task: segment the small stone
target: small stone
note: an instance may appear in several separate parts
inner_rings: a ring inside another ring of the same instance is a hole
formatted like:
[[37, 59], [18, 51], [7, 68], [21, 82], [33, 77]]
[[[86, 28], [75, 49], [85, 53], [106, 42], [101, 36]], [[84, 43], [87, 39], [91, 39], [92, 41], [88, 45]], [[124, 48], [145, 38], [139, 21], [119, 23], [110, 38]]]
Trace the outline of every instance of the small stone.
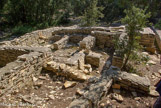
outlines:
[[147, 52], [142, 52], [142, 54], [148, 56], [150, 54]]
[[111, 88], [116, 89], [120, 89], [121, 86], [119, 84], [115, 84], [111, 86], [113, 87]]
[[90, 73], [86, 68], [83, 72], [86, 74], [90, 74]]
[[37, 82], [33, 85], [38, 86], [39, 86], [39, 87], [43, 85], [43, 82]]
[[60, 96], [63, 96], [65, 94], [61, 93]]
[[151, 96], [158, 97], [159, 95], [159, 94], [156, 90], [155, 91], [156, 87], [152, 86], [151, 85], [149, 95]]
[[148, 103], [146, 103], [147, 108], [150, 104]]
[[76, 85], [76, 82], [72, 81], [66, 81], [64, 84], [64, 88], [68, 88], [72, 87]]
[[33, 81], [36, 82], [38, 79], [39, 78], [33, 77]]
[[51, 91], [50, 94], [52, 94], [56, 93], [56, 91]]
[[53, 86], [48, 86], [47, 88], [51, 89], [55, 88]]
[[56, 84], [61, 84], [61, 82], [59, 81], [57, 81]]
[[142, 99], [140, 97], [136, 97], [134, 98], [136, 101], [140, 101]]
[[100, 71], [96, 71], [97, 74], [100, 74]]
[[160, 74], [155, 72], [152, 74], [157, 77], [160, 77]]
[[136, 92], [132, 92], [132, 95], [135, 97], [137, 97], [137, 93]]
[[159, 72], [157, 73], [161, 74], [161, 69], [157, 71]]
[[156, 65], [156, 62], [155, 62], [151, 60], [150, 59], [147, 63], [147, 64]]
[[46, 80], [46, 77], [44, 76], [39, 76], [39, 79], [44, 80]]
[[112, 98], [117, 100], [119, 102], [123, 102], [123, 97], [121, 95], [114, 93], [112, 96]]
[[49, 98], [53, 100], [56, 98], [52, 95], [49, 95]]
[[83, 95], [84, 93], [84, 91], [79, 89], [77, 89], [76, 94]]
[[106, 103], [107, 103], [108, 106], [110, 103], [110, 101], [108, 99]]
[[105, 105], [105, 103], [101, 103], [100, 106], [100, 107], [104, 107]]
[[151, 74], [151, 78], [154, 79], [157, 77], [153, 75], [152, 76]]

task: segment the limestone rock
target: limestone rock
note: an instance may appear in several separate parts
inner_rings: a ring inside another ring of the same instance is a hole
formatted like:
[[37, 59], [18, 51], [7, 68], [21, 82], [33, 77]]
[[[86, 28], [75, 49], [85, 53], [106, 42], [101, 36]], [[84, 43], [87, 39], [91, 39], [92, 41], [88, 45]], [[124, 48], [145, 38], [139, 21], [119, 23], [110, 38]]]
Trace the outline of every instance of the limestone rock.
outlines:
[[72, 87], [76, 85], [76, 82], [72, 81], [66, 81], [64, 84], [64, 88], [68, 88]]
[[150, 59], [147, 63], [147, 64], [156, 65], [156, 62], [155, 62], [151, 60]]
[[159, 72], [157, 73], [161, 74], [161, 69], [157, 71]]
[[136, 97], [134, 98], [136, 101], [140, 101], [142, 99], [140, 97]]
[[35, 84], [33, 85], [40, 87], [44, 84], [43, 83], [42, 81], [40, 82], [35, 82]]
[[69, 36], [64, 36], [63, 38], [53, 44], [54, 48], [54, 49], [58, 50], [59, 49], [65, 48], [66, 44], [67, 45], [69, 38]]
[[92, 68], [90, 64], [85, 64], [84, 67], [86, 69], [90, 72], [92, 72]]
[[53, 100], [56, 98], [52, 95], [49, 95], [49, 98]]
[[86, 57], [86, 63], [90, 64], [94, 66], [99, 67], [101, 62], [102, 55], [98, 53], [92, 52], [90, 52]]
[[159, 94], [155, 89], [157, 88], [153, 86], [150, 87], [150, 91], [149, 95], [151, 96], [158, 97], [159, 95]]
[[116, 78], [116, 82], [117, 81], [120, 83], [121, 87], [129, 90], [133, 90], [131, 91], [135, 90], [139, 92], [144, 92], [148, 93], [150, 90], [150, 80], [146, 77], [141, 77], [135, 74], [133, 74], [125, 72], [121, 72]]
[[112, 61], [112, 65], [118, 67], [118, 68], [122, 68], [123, 64], [123, 59], [122, 58], [117, 56], [113, 56]]
[[82, 95], [86, 92], [83, 90], [77, 89], [76, 94], [81, 95]]
[[33, 77], [33, 81], [36, 82], [38, 79], [39, 78]]
[[44, 76], [39, 76], [39, 79], [44, 80], [46, 80], [46, 77]]
[[117, 100], [119, 102], [123, 102], [123, 97], [121, 95], [114, 93], [113, 95], [112, 93], [112, 98]]
[[80, 40], [80, 49], [85, 49], [89, 50], [94, 47], [95, 43], [95, 37], [91, 36], [89, 36], [85, 37], [81, 42]]

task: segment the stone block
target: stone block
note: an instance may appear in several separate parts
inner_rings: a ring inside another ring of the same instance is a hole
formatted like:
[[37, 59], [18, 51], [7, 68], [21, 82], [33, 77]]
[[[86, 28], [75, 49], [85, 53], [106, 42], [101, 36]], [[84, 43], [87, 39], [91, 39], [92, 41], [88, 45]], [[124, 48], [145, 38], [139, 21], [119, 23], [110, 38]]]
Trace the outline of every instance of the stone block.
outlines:
[[[129, 90], [131, 89], [135, 89], [137, 91], [141, 91], [146, 93], [150, 91], [150, 80], [146, 77], [141, 77], [135, 74], [133, 74], [125, 72], [121, 72], [116, 78], [116, 82], [117, 81], [120, 83], [121, 87], [127, 89], [128, 86]], [[121, 85], [126, 85], [124, 86]], [[130, 86], [129, 84], [130, 82]]]
[[85, 58], [85, 54], [83, 52], [79, 52], [75, 54], [73, 56], [67, 60], [66, 64], [70, 66], [75, 66], [79, 69], [84, 70]]
[[98, 53], [92, 52], [88, 52], [90, 53], [86, 56], [85, 60], [87, 64], [90, 64], [94, 66], [99, 67], [101, 65], [102, 55]]
[[118, 67], [118, 68], [122, 68], [123, 64], [123, 59], [121, 57], [113, 56], [112, 63], [112, 65]]
[[94, 47], [95, 43], [95, 37], [91, 36], [89, 36], [85, 37], [81, 42], [80, 40], [80, 47], [79, 45], [80, 49], [88, 49], [89, 50]]
[[63, 38], [53, 44], [55, 50], [56, 50], [60, 49], [65, 48], [66, 44], [67, 45], [69, 38], [69, 36], [64, 36]]

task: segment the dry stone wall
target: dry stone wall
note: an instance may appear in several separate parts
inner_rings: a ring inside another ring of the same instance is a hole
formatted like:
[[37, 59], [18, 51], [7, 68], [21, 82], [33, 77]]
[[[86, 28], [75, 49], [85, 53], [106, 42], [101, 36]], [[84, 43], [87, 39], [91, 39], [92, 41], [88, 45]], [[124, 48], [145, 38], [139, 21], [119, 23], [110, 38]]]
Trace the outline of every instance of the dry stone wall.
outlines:
[[120, 36], [120, 33], [116, 32], [111, 33], [113, 32], [99, 31], [92, 31], [91, 35], [95, 37], [96, 39], [96, 46], [102, 49], [106, 47], [113, 47], [113, 42], [114, 36]]
[[27, 54], [31, 52], [38, 51], [39, 52], [43, 51], [47, 51], [50, 49], [46, 48], [43, 47], [43, 49], [40, 47], [33, 47], [35, 48], [31, 47], [27, 47], [13, 46], [2, 46], [4, 47], [0, 47], [0, 66], [2, 67], [6, 65], [8, 63], [16, 60], [18, 56], [25, 54]]
[[154, 45], [155, 40], [156, 36], [156, 35], [151, 28], [144, 28], [143, 31], [139, 32], [141, 33], [141, 39], [140, 44], [144, 46], [145, 48], [145, 50], [149, 51], [147, 52], [155, 53], [156, 49]]
[[1, 90], [0, 95], [4, 95], [2, 94], [9, 92], [14, 92], [16, 89], [24, 87], [26, 84], [31, 83], [32, 79], [32, 76], [37, 75], [39, 75], [42, 69], [43, 63], [50, 59], [51, 58], [51, 54], [50, 53], [42, 52], [30, 52], [32, 53], [22, 55], [18, 57], [18, 59], [16, 61], [9, 63], [4, 67], [0, 69], [0, 92]]

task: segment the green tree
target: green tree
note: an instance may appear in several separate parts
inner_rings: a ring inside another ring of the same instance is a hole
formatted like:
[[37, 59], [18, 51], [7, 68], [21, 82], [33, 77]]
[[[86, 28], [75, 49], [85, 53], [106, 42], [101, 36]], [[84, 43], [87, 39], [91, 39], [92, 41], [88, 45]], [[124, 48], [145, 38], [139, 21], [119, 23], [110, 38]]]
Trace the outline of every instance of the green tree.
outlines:
[[99, 20], [100, 17], [101, 19], [104, 15], [100, 12], [104, 9], [102, 7], [98, 7], [97, 4], [98, 4], [98, 0], [91, 0], [89, 8], [88, 6], [83, 16], [82, 21], [82, 25], [85, 26], [92, 26], [96, 25]]
[[140, 45], [139, 46], [140, 32], [141, 31], [143, 27], [145, 27], [148, 21], [147, 19], [150, 17], [150, 13], [147, 13], [146, 15], [146, 10], [140, 9], [141, 8], [137, 8], [133, 6], [131, 6], [133, 7], [128, 10], [125, 10], [125, 14], [126, 14], [125, 18], [122, 19], [122, 23], [127, 24], [126, 29], [127, 34], [128, 38], [127, 45], [125, 49], [126, 51], [124, 52], [126, 52], [124, 56], [125, 58], [125, 60], [123, 68], [125, 68], [125, 67], [127, 64], [131, 55], [138, 49]]

